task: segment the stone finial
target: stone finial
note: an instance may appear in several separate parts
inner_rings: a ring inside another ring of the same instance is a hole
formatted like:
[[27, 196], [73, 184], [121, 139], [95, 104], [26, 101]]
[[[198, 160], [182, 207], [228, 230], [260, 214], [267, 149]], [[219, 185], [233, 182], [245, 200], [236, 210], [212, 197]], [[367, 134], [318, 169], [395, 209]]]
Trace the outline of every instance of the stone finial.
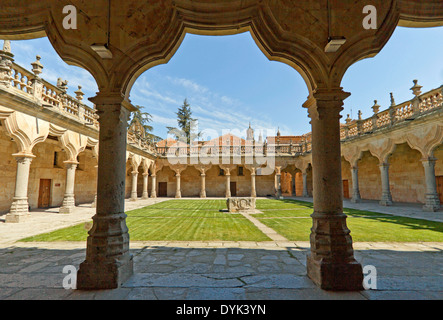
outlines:
[[40, 61], [41, 59], [41, 58], [38, 54], [36, 57], [36, 61], [32, 63], [31, 64], [33, 73], [38, 77], [42, 72], [43, 67], [44, 68]]
[[396, 105], [396, 103], [392, 92], [390, 93], [390, 97], [391, 105], [392, 107]]
[[3, 51], [9, 53], [11, 53], [11, 47], [10, 40], [4, 40]]
[[418, 80], [413, 80], [414, 86], [409, 90], [412, 90], [414, 95], [417, 97], [418, 96], [422, 93], [421, 90], [422, 86], [418, 85]]
[[65, 92], [67, 91], [68, 87], [68, 80], [63, 80], [60, 78], [58, 78], [57, 83], [57, 87], [64, 91]]
[[82, 86], [79, 85], [78, 88], [78, 90], [74, 92], [76, 94], [76, 98], [78, 101], [82, 101], [83, 99], [84, 94], [81, 89], [82, 89]]
[[362, 112], [360, 109], [358, 112], [358, 120], [362, 120]]
[[346, 124], [348, 124], [353, 120], [350, 118], [350, 114], [347, 114], [347, 117], [345, 121], [346, 121]]
[[375, 100], [374, 101], [374, 105], [372, 107], [374, 114], [377, 114], [379, 112], [380, 106], [377, 102], [379, 101]]

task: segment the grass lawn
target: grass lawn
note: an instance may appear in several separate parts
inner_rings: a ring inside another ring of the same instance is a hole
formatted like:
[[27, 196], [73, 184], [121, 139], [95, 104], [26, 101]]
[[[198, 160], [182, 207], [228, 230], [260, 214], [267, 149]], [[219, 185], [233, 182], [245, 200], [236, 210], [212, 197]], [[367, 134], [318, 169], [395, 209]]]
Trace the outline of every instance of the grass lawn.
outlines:
[[[225, 199], [209, 200], [195, 200], [177, 199], [159, 203], [143, 208], [127, 212], [127, 225], [129, 229], [130, 239], [134, 241], [153, 241], [157, 240], [174, 241], [269, 241], [270, 239], [259, 230], [248, 220], [241, 215], [218, 211], [227, 207]], [[443, 223], [350, 209], [343, 210], [348, 216], [347, 223], [354, 241], [395, 242], [443, 242]], [[263, 212], [254, 215], [257, 219], [291, 241], [309, 241], [310, 228], [312, 227], [312, 203], [303, 202], [292, 200], [256, 199], [257, 209]], [[83, 223], [79, 225], [24, 239], [21, 241], [86, 241], [87, 233]]]
[[[434, 222], [426, 220], [403, 217], [379, 213], [345, 208], [344, 213], [348, 216], [347, 221], [347, 225], [350, 230], [353, 241], [358, 242], [443, 242], [443, 223], [439, 222]], [[256, 206], [264, 213], [253, 215], [260, 221], [288, 239], [292, 241], [309, 241], [310, 229], [312, 226], [312, 221], [310, 217], [312, 213], [312, 203], [307, 203], [294, 200], [285, 199], [286, 200], [265, 200]], [[281, 205], [277, 204], [281, 201]]]
[[[204, 200], [200, 201], [184, 200], [171, 200], [127, 212], [126, 222], [129, 230], [131, 241], [155, 241], [159, 240], [172, 241], [271, 241], [268, 237], [259, 230], [248, 220], [239, 214], [232, 214], [217, 211], [226, 208], [226, 200]], [[86, 241], [88, 235], [83, 223], [75, 226], [27, 238], [22, 240], [26, 242], [36, 241], [40, 242], [53, 241]]]

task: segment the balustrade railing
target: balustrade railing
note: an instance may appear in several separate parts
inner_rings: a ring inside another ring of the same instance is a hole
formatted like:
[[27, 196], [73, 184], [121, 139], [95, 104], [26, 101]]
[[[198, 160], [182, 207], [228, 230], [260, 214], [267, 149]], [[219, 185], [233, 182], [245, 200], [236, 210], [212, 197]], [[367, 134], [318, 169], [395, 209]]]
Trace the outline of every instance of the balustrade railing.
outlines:
[[365, 119], [352, 120], [348, 117], [346, 125], [342, 125], [340, 134], [341, 140], [351, 139], [362, 135], [371, 133], [375, 130], [394, 126], [408, 120], [412, 120], [419, 116], [425, 115], [438, 109], [443, 109], [443, 86], [423, 94], [420, 91], [421, 86], [418, 86], [417, 81], [414, 80], [415, 86], [410, 90], [413, 90], [415, 97], [410, 100], [397, 105], [393, 104], [386, 110], [378, 112], [378, 108], [376, 108], [372, 117]]

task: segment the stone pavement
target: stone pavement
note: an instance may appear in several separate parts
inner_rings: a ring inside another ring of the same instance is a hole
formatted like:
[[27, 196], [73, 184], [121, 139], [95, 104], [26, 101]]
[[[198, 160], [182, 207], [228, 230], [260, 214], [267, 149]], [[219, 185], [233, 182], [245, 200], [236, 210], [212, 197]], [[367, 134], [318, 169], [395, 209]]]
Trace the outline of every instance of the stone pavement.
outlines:
[[[67, 264], [77, 268], [85, 257], [85, 243], [64, 242], [50, 243], [27, 243], [13, 242], [28, 232], [42, 233], [41, 226], [47, 229], [62, 227], [63, 222], [67, 225], [90, 220], [92, 214], [78, 213], [79, 217], [54, 214], [53, 226], [47, 225], [48, 216], [32, 217], [33, 228], [26, 226], [0, 224], [0, 299], [28, 300], [37, 299], [89, 299], [206, 300], [248, 300], [349, 299], [355, 300], [368, 299], [443, 299], [443, 243], [354, 243], [355, 257], [364, 266], [373, 265], [376, 269], [376, 290], [367, 290], [360, 292], [327, 292], [316, 287], [306, 276], [306, 256], [309, 252], [309, 242], [293, 242], [281, 240], [260, 242], [131, 242], [131, 251], [134, 258], [134, 274], [120, 289], [96, 291], [82, 291], [63, 288], [63, 279], [68, 275], [62, 271]], [[128, 209], [148, 205], [141, 201], [126, 203]], [[80, 207], [77, 212], [88, 211], [86, 207]], [[16, 235], [7, 237], [4, 232], [9, 232]]]

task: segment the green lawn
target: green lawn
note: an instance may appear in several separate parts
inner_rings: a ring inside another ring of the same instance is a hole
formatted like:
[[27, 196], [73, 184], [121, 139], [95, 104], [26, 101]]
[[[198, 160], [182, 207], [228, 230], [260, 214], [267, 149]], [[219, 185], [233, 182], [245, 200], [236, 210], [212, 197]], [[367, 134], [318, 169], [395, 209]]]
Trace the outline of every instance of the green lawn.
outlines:
[[[350, 230], [353, 241], [360, 242], [443, 242], [443, 223], [397, 216], [379, 213], [344, 208], [344, 213], [348, 216], [347, 221], [347, 225]], [[285, 200], [270, 200], [269, 204], [266, 199], [259, 205], [263, 213], [254, 215], [257, 219], [291, 241], [309, 241], [310, 229], [312, 226], [312, 221], [310, 217], [312, 213], [312, 203], [308, 203], [286, 199]], [[281, 201], [281, 206], [277, 202]]]
[[[157, 240], [176, 241], [269, 241], [270, 239], [254, 226], [249, 220], [238, 214], [231, 214], [219, 211], [226, 208], [226, 200], [196, 200], [177, 199], [162, 202], [143, 208], [127, 212], [127, 225], [129, 229], [130, 239], [136, 241], [153, 241]], [[354, 241], [365, 241], [384, 242], [388, 241], [401, 242], [443, 242], [443, 223], [434, 222], [418, 219], [407, 218], [378, 213], [349, 209], [343, 210], [348, 216], [347, 223]], [[263, 212], [254, 215], [257, 219], [291, 241], [309, 241], [311, 224], [312, 204], [293, 200], [256, 199], [257, 209]], [[24, 239], [21, 241], [86, 241], [87, 233], [83, 223], [79, 225]]]

